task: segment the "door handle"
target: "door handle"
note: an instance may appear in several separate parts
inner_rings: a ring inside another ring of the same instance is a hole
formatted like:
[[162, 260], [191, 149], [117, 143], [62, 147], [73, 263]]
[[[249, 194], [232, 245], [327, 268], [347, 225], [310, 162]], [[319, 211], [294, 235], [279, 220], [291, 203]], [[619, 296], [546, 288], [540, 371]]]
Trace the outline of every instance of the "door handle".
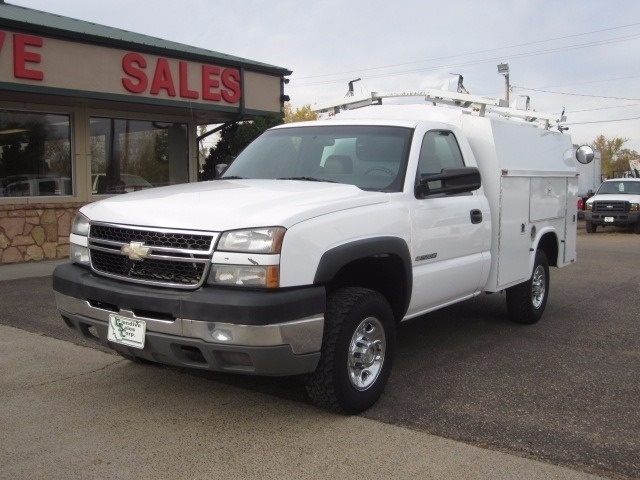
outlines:
[[483, 218], [481, 210], [477, 209], [473, 209], [475, 210], [471, 210], [470, 215], [471, 223], [474, 224], [478, 224], [482, 222]]

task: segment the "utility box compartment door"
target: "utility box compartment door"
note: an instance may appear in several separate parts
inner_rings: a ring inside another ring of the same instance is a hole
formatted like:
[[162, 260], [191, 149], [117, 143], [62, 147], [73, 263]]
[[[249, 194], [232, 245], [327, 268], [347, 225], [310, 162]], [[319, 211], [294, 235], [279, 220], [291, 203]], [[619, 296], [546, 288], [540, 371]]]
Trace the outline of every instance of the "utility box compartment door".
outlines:
[[579, 189], [579, 178], [566, 178], [567, 186], [567, 207], [565, 223], [565, 230], [564, 251], [563, 264], [566, 265], [575, 262], [577, 257], [576, 247], [577, 239], [577, 197]]
[[529, 227], [530, 201], [530, 177], [513, 177], [503, 176], [501, 180], [499, 229], [497, 242], [498, 246], [497, 259], [497, 286], [502, 286], [524, 281], [530, 276], [530, 266], [529, 262], [531, 241]]
[[529, 219], [532, 223], [538, 221], [559, 218], [563, 218], [565, 214], [567, 202], [567, 178], [538, 177], [531, 177], [530, 217]]

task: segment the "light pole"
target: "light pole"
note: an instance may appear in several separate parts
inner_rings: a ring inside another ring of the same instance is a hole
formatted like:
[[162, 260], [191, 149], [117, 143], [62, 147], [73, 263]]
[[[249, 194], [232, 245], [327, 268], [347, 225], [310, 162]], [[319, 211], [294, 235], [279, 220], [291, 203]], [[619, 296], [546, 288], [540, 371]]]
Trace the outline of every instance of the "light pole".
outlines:
[[509, 65], [506, 63], [502, 63], [498, 65], [497, 64], [498, 72], [499, 74], [504, 75], [505, 79], [505, 97], [506, 105], [508, 108], [509, 104], [510, 85], [509, 80]]

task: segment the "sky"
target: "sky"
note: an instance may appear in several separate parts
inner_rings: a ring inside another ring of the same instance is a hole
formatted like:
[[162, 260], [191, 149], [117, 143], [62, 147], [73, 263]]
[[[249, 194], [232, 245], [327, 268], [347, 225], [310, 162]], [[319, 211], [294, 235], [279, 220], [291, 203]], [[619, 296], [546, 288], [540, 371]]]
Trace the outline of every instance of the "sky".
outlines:
[[497, 73], [497, 64], [509, 64], [510, 97], [513, 103], [529, 96], [532, 110], [551, 113], [565, 112], [569, 132], [575, 144], [590, 144], [599, 136], [628, 139], [623, 146], [640, 152], [640, 4], [638, 0], [449, 0], [445, 1], [419, 0], [152, 0], [4, 0], [9, 3], [131, 31], [273, 65], [294, 71], [285, 90], [294, 108], [340, 99], [347, 94], [349, 80], [361, 79], [354, 83], [354, 93], [419, 91], [428, 88], [455, 90], [458, 75], [463, 75], [465, 88], [472, 94], [501, 98], [505, 96], [505, 77]]

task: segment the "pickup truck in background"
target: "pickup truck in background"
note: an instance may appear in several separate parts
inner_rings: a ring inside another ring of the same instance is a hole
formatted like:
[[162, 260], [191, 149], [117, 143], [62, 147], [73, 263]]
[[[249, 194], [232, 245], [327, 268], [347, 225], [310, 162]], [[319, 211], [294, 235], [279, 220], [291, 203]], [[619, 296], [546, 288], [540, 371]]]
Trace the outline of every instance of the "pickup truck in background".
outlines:
[[594, 196], [587, 200], [585, 211], [585, 228], [588, 233], [595, 233], [598, 227], [616, 226], [632, 229], [635, 233], [640, 234], [640, 178], [619, 178], [604, 181]]

